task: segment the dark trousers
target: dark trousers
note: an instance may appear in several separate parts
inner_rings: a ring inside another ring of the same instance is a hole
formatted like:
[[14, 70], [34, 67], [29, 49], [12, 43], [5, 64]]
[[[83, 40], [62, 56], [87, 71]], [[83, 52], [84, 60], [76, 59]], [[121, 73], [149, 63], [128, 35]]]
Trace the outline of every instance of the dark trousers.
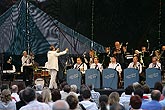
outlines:
[[31, 66], [24, 66], [23, 69], [23, 81], [25, 82], [26, 86], [32, 86], [33, 80], [33, 67]]

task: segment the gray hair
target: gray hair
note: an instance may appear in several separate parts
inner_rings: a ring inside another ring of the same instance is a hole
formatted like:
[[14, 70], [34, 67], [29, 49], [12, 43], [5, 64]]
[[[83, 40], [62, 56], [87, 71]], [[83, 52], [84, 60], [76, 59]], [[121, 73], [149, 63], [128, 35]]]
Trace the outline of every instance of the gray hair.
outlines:
[[57, 101], [53, 103], [52, 110], [69, 110], [69, 104], [64, 100], [57, 100]]

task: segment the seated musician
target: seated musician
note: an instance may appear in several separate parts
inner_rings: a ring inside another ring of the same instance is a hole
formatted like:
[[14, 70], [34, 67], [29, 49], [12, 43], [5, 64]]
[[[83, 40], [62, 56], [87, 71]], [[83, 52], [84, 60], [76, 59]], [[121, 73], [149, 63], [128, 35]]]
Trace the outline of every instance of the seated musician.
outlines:
[[82, 73], [82, 84], [85, 84], [85, 72], [87, 69], [87, 65], [86, 64], [82, 62], [82, 58], [81, 57], [77, 57], [77, 61], [76, 62], [78, 63], [74, 64], [74, 69], [76, 69]]
[[4, 73], [12, 73], [16, 72], [16, 68], [15, 67], [12, 63], [12, 58], [10, 57], [4, 65], [3, 72]]
[[83, 64], [81, 57], [77, 57], [77, 62], [78, 63], [74, 64], [74, 69], [76, 69], [82, 73], [83, 74], [85, 74], [86, 69], [87, 71], [87, 66], [84, 62]]
[[158, 62], [157, 57], [152, 57], [152, 63], [150, 63], [148, 68], [156, 68], [161, 70], [161, 63]]
[[133, 62], [130, 63], [128, 67], [129, 68], [134, 68], [138, 70], [140, 74], [142, 71], [142, 66], [138, 61], [138, 57], [136, 56], [133, 57]]
[[117, 57], [113, 56], [111, 58], [111, 64], [110, 62], [108, 68], [111, 68], [115, 70], [119, 73], [119, 77], [121, 78], [121, 75], [122, 69], [120, 64], [116, 62], [116, 58]]
[[91, 68], [97, 69], [98, 71], [102, 72], [103, 68], [102, 64], [98, 62], [100, 61], [99, 60], [98, 57], [94, 57], [94, 63], [91, 64], [90, 67]]
[[23, 51], [23, 55], [21, 59], [22, 60], [22, 64], [21, 71], [21, 73], [23, 69], [23, 81], [25, 81], [26, 85], [29, 85], [31, 83], [32, 84], [33, 77], [33, 73], [32, 62], [31, 56], [28, 55], [26, 51]]

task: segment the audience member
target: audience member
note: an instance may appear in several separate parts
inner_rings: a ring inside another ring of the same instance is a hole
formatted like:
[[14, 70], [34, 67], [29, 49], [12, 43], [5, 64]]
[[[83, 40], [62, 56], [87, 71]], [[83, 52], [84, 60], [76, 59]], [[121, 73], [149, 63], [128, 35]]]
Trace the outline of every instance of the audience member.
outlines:
[[153, 90], [151, 93], [151, 99], [153, 99], [149, 102], [144, 103], [141, 107], [142, 109], [151, 110], [162, 110], [162, 107], [160, 103], [159, 102], [159, 101], [161, 94], [159, 90]]
[[120, 97], [119, 99], [119, 94], [116, 92], [112, 92], [109, 96], [110, 110], [116, 110], [117, 107], [117, 110], [125, 110], [125, 108], [119, 103]]
[[108, 100], [108, 96], [106, 95], [100, 95], [99, 100], [99, 109], [102, 110], [110, 110], [109, 101]]
[[43, 102], [43, 99], [41, 94], [40, 93], [36, 93], [36, 97], [38, 102]]
[[61, 99], [61, 97], [60, 90], [56, 89], [54, 89], [51, 91], [52, 101], [54, 102]]
[[91, 101], [90, 97], [91, 99], [91, 94], [90, 90], [84, 90], [82, 94], [83, 99], [84, 100], [79, 103], [79, 104], [81, 108], [85, 108], [87, 110], [98, 110], [96, 103], [92, 101]]
[[57, 100], [57, 101], [53, 103], [53, 105], [52, 110], [69, 110], [69, 107], [68, 103], [64, 100]]
[[36, 100], [36, 95], [35, 90], [29, 87], [25, 88], [25, 89], [22, 94], [23, 98], [23, 99], [27, 105], [24, 106], [19, 109], [21, 110], [51, 110], [49, 106], [47, 104], [39, 102]]
[[[154, 86], [154, 90], [158, 90], [162, 93], [163, 88], [163, 84], [160, 82], [156, 82]], [[163, 94], [162, 96], [161, 94], [160, 100], [163, 100], [164, 98]]]
[[2, 93], [1, 94], [0, 108], [0, 110], [16, 110], [16, 105], [14, 101], [12, 101], [11, 94], [10, 90], [8, 89], [3, 89]]
[[142, 110], [141, 107], [142, 101], [139, 95], [134, 95], [136, 96], [131, 96], [130, 101], [131, 109], [129, 110]]
[[[165, 98], [159, 102], [165, 110]], [[162, 91], [163, 96], [165, 97], [165, 86]]]
[[146, 99], [151, 100], [151, 95], [150, 91], [151, 91], [148, 85], [146, 84], [145, 83], [142, 87], [143, 91], [144, 91], [143, 98]]
[[68, 97], [67, 95], [66, 102], [68, 103], [71, 110], [79, 110], [78, 105], [78, 100], [77, 96], [73, 95], [69, 95]]
[[150, 100], [146, 99], [144, 99], [143, 96], [144, 92], [143, 89], [139, 88], [140, 89], [136, 89], [134, 92], [134, 95], [138, 95], [141, 99], [142, 101], [142, 105]]
[[7, 84], [2, 84], [1, 88], [1, 92], [5, 89], [9, 89], [9, 85]]
[[41, 95], [42, 95], [42, 99], [44, 103], [48, 104], [51, 109], [52, 107], [52, 105], [53, 103], [51, 99], [51, 91], [47, 88], [45, 89], [43, 89]]
[[24, 90], [22, 90], [19, 92], [19, 96], [20, 100], [19, 102], [16, 102], [16, 109], [19, 110], [21, 107], [26, 105], [26, 104], [23, 100], [23, 99], [22, 95]]
[[18, 93], [18, 86], [17, 85], [13, 85], [11, 88], [12, 93], [11, 96], [16, 102], [20, 101], [20, 99]]
[[[132, 93], [132, 95], [134, 95], [133, 91], [134, 93], [133, 85], [128, 85], [129, 88]], [[126, 97], [124, 96], [126, 95], [124, 91], [121, 95], [121, 97]], [[125, 90], [126, 92], [126, 89]], [[127, 92], [128, 92], [128, 91], [127, 90]]]
[[78, 86], [74, 85], [69, 86], [71, 87], [71, 91], [70, 91], [69, 95], [75, 95], [78, 99], [78, 96], [81, 94], [77, 94], [77, 87]]
[[121, 97], [120, 98], [120, 103], [123, 104], [124, 108], [127, 110], [129, 109], [130, 98], [131, 98], [133, 91], [133, 87], [131, 85], [129, 86], [125, 89], [125, 96]]
[[63, 100], [67, 99], [66, 98], [69, 94], [71, 90], [70, 86], [69, 85], [65, 85], [63, 90], [65, 91], [63, 92], [61, 92], [61, 99]]
[[93, 86], [91, 85], [88, 86], [91, 92], [91, 98], [97, 105], [99, 108], [99, 101], [100, 93], [95, 91], [94, 90]]
[[36, 94], [37, 93], [41, 94], [43, 87], [41, 84], [39, 84], [35, 85]]

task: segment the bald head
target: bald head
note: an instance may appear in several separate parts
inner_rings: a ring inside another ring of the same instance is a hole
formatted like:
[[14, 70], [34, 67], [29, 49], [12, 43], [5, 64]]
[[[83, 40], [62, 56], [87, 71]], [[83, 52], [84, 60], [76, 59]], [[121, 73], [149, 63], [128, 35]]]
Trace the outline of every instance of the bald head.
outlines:
[[68, 103], [64, 100], [56, 100], [58, 101], [54, 102], [52, 109], [53, 110], [69, 110], [69, 107]]
[[160, 101], [158, 100], [160, 100], [161, 92], [158, 90], [154, 90], [151, 92], [151, 96], [152, 100]]
[[16, 85], [12, 85], [11, 89], [12, 87], [12, 93], [17, 93], [18, 91], [18, 86]]

